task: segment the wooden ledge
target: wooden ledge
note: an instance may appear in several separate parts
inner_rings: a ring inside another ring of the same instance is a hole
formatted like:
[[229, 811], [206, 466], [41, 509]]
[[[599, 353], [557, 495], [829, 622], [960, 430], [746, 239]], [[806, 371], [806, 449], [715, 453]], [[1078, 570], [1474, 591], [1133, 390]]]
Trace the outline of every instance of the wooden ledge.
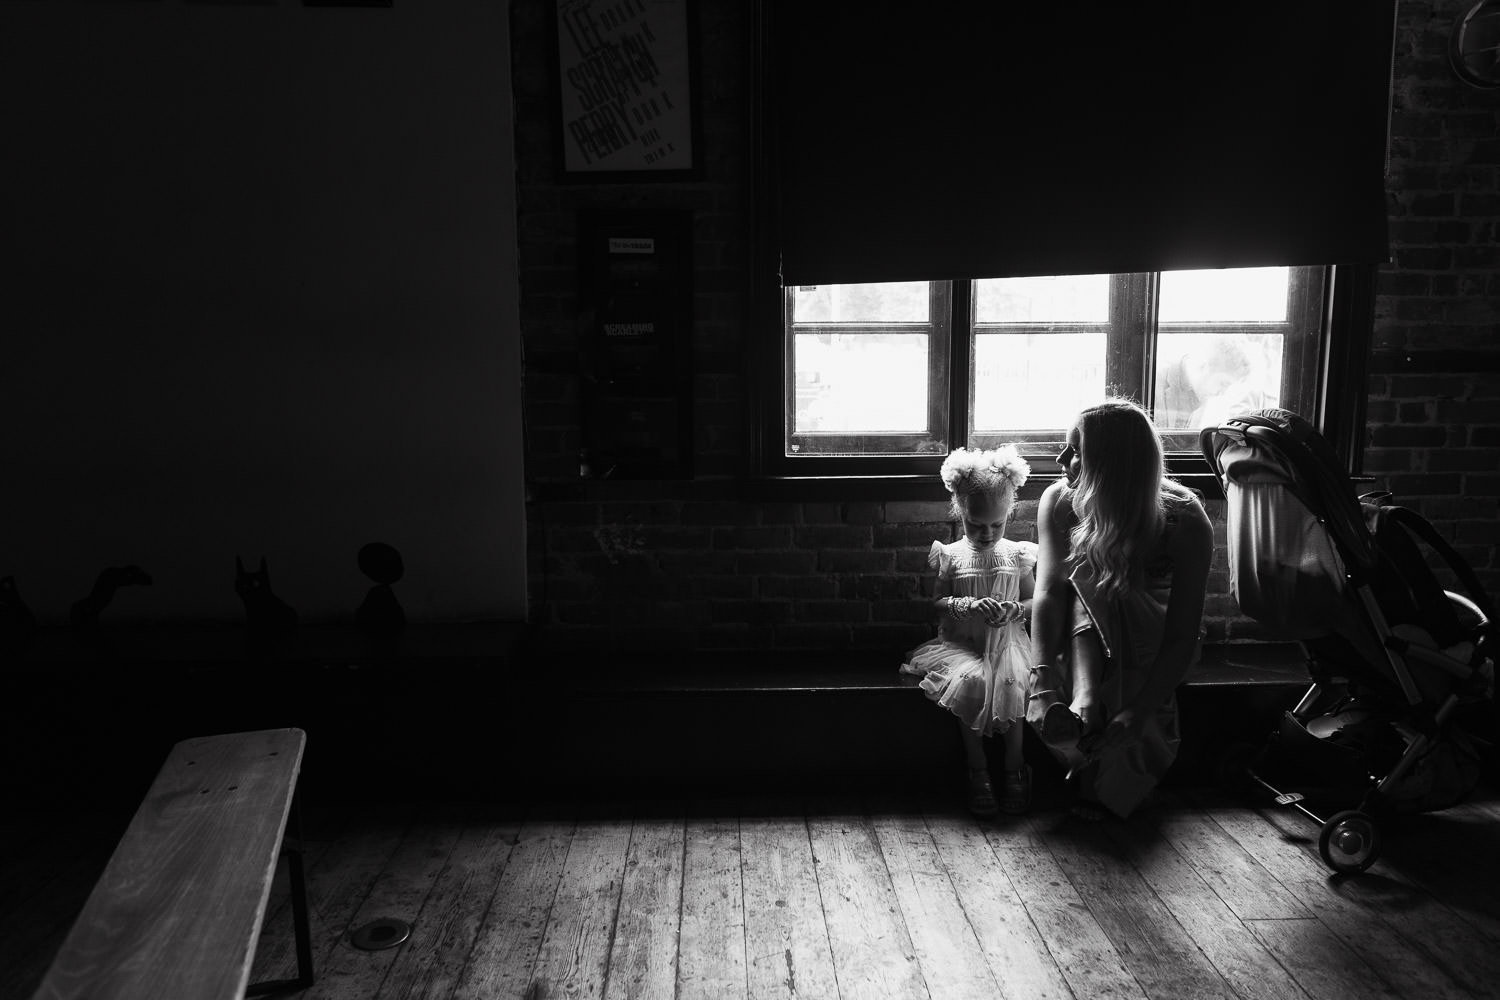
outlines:
[[[761, 651], [685, 652], [637, 657], [615, 656], [607, 666], [575, 677], [572, 689], [582, 696], [716, 695], [735, 694], [792, 695], [819, 694], [902, 694], [919, 690], [919, 678], [899, 673], [900, 656], [874, 650], [862, 652], [791, 651]], [[1184, 684], [1188, 687], [1254, 686], [1294, 686], [1310, 684], [1300, 647], [1291, 643], [1209, 645]]]

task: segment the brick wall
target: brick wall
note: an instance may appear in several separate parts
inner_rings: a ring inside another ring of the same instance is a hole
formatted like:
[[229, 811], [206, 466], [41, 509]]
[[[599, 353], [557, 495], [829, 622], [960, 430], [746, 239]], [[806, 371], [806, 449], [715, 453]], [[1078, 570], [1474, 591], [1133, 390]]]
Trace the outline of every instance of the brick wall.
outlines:
[[1402, 0], [1397, 32], [1390, 175], [1387, 184], [1393, 260], [1380, 274], [1368, 392], [1365, 471], [1431, 520], [1476, 570], [1493, 598], [1500, 594], [1500, 565], [1494, 553], [1500, 532], [1500, 264], [1500, 92], [1469, 87], [1454, 77], [1447, 60], [1448, 31], [1469, 3]]
[[[746, 14], [743, 3], [705, 0], [699, 6], [703, 178], [690, 184], [560, 184], [552, 129], [547, 0], [513, 0], [512, 15], [523, 335], [526, 357], [529, 584], [533, 620], [559, 645], [598, 648], [739, 649], [866, 648], [890, 655], [932, 634], [926, 552], [932, 540], [956, 538], [939, 482], [889, 488], [883, 495], [803, 495], [743, 484], [751, 469], [751, 382], [746, 373], [749, 239]], [[1500, 525], [1500, 348], [1495, 337], [1500, 288], [1495, 240], [1500, 223], [1496, 94], [1465, 88], [1445, 64], [1447, 31], [1461, 4], [1407, 2], [1400, 4], [1389, 197], [1395, 260], [1380, 273], [1374, 351], [1370, 364], [1366, 472], [1438, 523], [1491, 584], [1500, 582], [1493, 551]], [[574, 231], [580, 210], [692, 209], [695, 229], [694, 481], [578, 484], [579, 419]], [[1221, 544], [1216, 554], [1205, 619], [1210, 641], [1255, 639], [1256, 625], [1235, 613]], [[1033, 538], [1036, 487], [1028, 486], [1009, 529], [1011, 538]], [[1223, 503], [1208, 504], [1222, 544]]]

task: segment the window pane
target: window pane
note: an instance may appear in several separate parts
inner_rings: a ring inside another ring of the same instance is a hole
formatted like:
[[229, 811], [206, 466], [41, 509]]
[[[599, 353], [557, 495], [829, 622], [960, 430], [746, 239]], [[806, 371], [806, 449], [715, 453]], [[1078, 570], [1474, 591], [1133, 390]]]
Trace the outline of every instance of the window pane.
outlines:
[[1076, 333], [976, 334], [974, 346], [975, 383], [974, 431], [978, 433], [1068, 428], [1081, 409], [1105, 397], [1106, 333]]
[[1158, 337], [1155, 420], [1161, 430], [1197, 430], [1232, 416], [1279, 404], [1284, 336], [1278, 333], [1161, 333]]
[[1260, 268], [1162, 272], [1160, 287], [1159, 323], [1213, 323], [1286, 322], [1290, 270], [1285, 267]]
[[800, 286], [793, 287], [793, 324], [894, 323], [927, 323], [929, 319], [929, 287], [927, 282], [882, 283]]
[[861, 434], [866, 433], [927, 432], [928, 337], [924, 334], [845, 333], [797, 334], [794, 338], [794, 379], [795, 383], [794, 434], [821, 433]]
[[975, 322], [983, 324], [1014, 323], [1103, 323], [1109, 319], [1109, 275], [1078, 275], [1072, 276], [983, 279], [975, 282]]

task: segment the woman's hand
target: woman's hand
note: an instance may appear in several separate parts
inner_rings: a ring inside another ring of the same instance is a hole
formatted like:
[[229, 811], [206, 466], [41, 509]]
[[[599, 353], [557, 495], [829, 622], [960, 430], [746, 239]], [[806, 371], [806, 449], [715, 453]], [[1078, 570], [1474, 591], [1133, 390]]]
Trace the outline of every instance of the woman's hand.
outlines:
[[1124, 747], [1140, 741], [1143, 732], [1146, 716], [1127, 706], [1114, 716], [1099, 735], [1091, 749], [1093, 753]]

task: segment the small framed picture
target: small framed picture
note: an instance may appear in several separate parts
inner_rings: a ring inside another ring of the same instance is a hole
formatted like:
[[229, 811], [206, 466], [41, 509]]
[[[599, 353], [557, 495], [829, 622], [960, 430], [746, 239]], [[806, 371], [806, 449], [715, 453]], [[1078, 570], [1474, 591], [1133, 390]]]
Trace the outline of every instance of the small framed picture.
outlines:
[[562, 179], [574, 181], [616, 181], [694, 178], [698, 173], [696, 18], [695, 0], [556, 0], [555, 38], [557, 77], [556, 102]]

